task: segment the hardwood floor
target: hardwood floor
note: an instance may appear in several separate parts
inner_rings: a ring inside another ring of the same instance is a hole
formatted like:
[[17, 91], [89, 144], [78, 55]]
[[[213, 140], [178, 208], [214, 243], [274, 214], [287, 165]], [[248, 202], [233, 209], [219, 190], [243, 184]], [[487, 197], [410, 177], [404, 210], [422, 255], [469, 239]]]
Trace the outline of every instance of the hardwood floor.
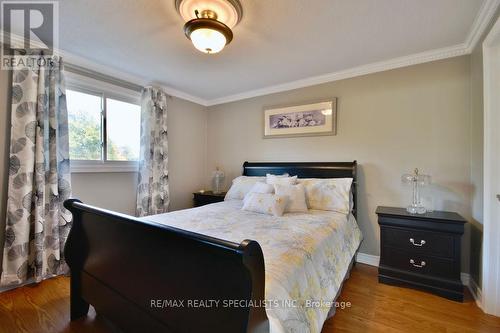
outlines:
[[352, 307], [345, 310], [338, 310], [335, 316], [326, 322], [323, 328], [323, 333], [340, 332], [440, 332], [500, 332], [500, 318], [484, 314], [477, 306], [467, 289], [464, 303], [451, 301], [428, 293], [407, 288], [397, 287], [377, 283], [377, 268], [370, 266], [357, 264], [353, 270], [350, 279], [345, 283], [339, 301], [348, 301], [352, 303]]
[[[345, 284], [339, 301], [351, 302], [352, 306], [343, 310], [338, 309], [336, 315], [325, 323], [322, 333], [345, 332], [500, 332], [500, 318], [486, 315], [479, 309], [469, 295], [463, 303], [454, 302], [426, 293], [410, 289], [385, 285], [377, 283], [377, 271], [374, 267], [358, 264], [353, 269], [351, 277]], [[107, 333], [116, 331], [101, 317], [96, 315], [92, 308], [87, 318], [74, 322], [69, 321], [69, 278], [59, 277], [45, 281], [38, 285], [27, 286], [0, 294], [0, 333], [34, 332], [41, 333], [78, 332]]]

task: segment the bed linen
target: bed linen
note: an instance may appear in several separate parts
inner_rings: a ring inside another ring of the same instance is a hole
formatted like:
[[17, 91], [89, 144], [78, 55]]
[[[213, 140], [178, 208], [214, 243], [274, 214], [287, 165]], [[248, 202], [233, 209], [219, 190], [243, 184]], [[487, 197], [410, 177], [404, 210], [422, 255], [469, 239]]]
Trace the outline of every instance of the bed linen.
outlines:
[[263, 251], [265, 268], [265, 296], [267, 304], [266, 311], [270, 325], [270, 333], [296, 332], [320, 332], [331, 306], [347, 273], [352, 259], [362, 239], [362, 235], [353, 216], [330, 211], [310, 210], [306, 213], [288, 213], [279, 217], [241, 210], [242, 200], [232, 200], [200, 207], [144, 217], [142, 219], [175, 227], [238, 243], [246, 239], [252, 239], [259, 243]]

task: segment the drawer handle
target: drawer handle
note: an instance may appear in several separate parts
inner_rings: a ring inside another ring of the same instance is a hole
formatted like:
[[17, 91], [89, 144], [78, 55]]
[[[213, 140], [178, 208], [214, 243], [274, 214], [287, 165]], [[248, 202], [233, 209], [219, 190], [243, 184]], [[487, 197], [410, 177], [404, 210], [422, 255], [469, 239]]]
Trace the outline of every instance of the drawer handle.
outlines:
[[415, 242], [414, 238], [410, 238], [409, 241], [415, 246], [421, 247], [422, 246], [426, 244], [426, 241], [422, 239], [420, 242], [420, 244], [416, 243]]
[[415, 267], [421, 268], [425, 266], [426, 266], [426, 262], [425, 261], [421, 261], [421, 263], [419, 264], [415, 264], [415, 263], [414, 259], [410, 259], [410, 264], [411, 264]]

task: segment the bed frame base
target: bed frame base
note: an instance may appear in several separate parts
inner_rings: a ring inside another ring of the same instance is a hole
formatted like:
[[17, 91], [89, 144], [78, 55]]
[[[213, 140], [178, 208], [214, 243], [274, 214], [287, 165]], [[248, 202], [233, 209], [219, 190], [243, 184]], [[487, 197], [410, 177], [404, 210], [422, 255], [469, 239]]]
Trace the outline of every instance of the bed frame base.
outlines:
[[[73, 213], [73, 225], [65, 246], [65, 257], [71, 271], [71, 321], [86, 315], [91, 303], [99, 314], [110, 320], [120, 329], [127, 332], [269, 332], [269, 325], [264, 306], [253, 307], [249, 304], [264, 304], [264, 260], [260, 244], [251, 240], [245, 240], [239, 244], [151, 222], [147, 222], [128, 216], [86, 205], [76, 199], [69, 199], [63, 205]], [[300, 163], [245, 163], [243, 174], [250, 176], [261, 176], [267, 173], [277, 174], [287, 172], [293, 176], [317, 178], [353, 178], [354, 214], [356, 216], [356, 161], [352, 162]], [[189, 307], [190, 300], [219, 302], [220, 306], [212, 307]], [[223, 306], [232, 300], [243, 302], [236, 306]]]
[[[154, 223], [146, 222], [127, 216], [85, 205], [76, 199], [65, 201], [65, 207], [73, 213], [73, 225], [65, 247], [66, 259], [71, 271], [71, 319], [75, 320], [87, 314], [90, 303], [102, 315], [109, 319], [120, 329], [127, 332], [149, 331], [160, 332], [216, 331], [221, 332], [252, 332], [269, 327], [264, 307], [251, 307], [244, 304], [264, 302], [264, 262], [261, 248], [257, 242], [248, 240], [238, 244]], [[218, 307], [196, 307], [195, 302], [220, 302]], [[229, 300], [239, 300], [244, 306], [223, 306]]]

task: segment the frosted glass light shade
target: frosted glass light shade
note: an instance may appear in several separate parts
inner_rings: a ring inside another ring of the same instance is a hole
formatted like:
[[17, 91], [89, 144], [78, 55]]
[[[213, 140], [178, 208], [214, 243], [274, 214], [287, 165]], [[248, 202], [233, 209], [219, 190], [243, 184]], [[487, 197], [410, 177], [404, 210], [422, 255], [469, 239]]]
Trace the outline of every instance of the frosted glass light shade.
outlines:
[[220, 32], [216, 30], [207, 28], [202, 28], [194, 30], [191, 34], [190, 38], [195, 48], [202, 52], [211, 54], [220, 52], [224, 48], [226, 44], [226, 39], [224, 35]]

